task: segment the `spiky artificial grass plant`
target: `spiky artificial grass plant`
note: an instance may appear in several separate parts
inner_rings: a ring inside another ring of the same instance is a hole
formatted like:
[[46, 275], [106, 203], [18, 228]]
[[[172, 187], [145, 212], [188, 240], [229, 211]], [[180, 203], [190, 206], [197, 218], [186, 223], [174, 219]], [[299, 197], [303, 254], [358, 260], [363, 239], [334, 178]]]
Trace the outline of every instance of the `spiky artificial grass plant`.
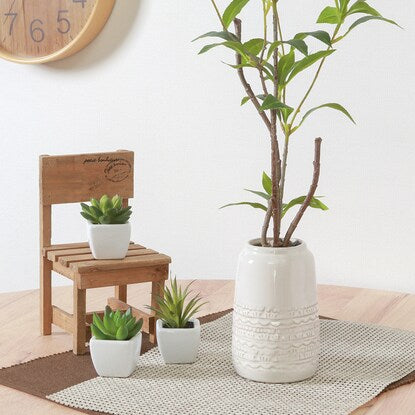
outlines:
[[189, 320], [196, 314], [205, 303], [201, 303], [202, 299], [199, 293], [187, 301], [190, 294], [189, 289], [193, 281], [188, 284], [183, 291], [182, 287], [177, 284], [176, 278], [171, 280], [170, 287], [164, 287], [162, 296], [158, 295], [155, 296], [157, 307], [147, 306], [148, 308], [156, 313], [156, 317], [162, 320], [165, 328], [184, 328], [188, 327]]

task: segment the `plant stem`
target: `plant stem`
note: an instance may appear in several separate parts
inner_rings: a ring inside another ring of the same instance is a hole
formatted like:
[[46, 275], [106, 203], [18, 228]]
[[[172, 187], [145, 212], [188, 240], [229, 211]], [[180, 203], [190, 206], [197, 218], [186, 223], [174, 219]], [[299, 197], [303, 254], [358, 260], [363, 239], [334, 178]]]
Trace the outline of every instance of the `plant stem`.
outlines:
[[272, 214], [272, 206], [271, 199], [268, 203], [268, 207], [262, 229], [261, 240], [261, 245], [264, 247], [269, 246], [267, 239], [267, 235], [269, 227]]
[[[238, 67], [237, 72], [241, 82], [247, 94], [257, 110], [257, 111], [263, 120], [269, 131], [271, 131], [271, 123], [267, 115], [264, 111], [260, 109], [261, 105], [258, 100], [250, 85], [247, 81], [242, 67], [240, 67], [242, 62], [240, 53], [236, 53], [236, 62]], [[235, 31], [237, 37], [241, 42], [242, 34], [242, 23], [240, 19], [234, 19]]]
[[289, 144], [289, 139], [290, 135], [286, 131], [285, 136], [282, 165], [281, 181], [280, 188], [280, 203], [282, 206], [284, 195], [285, 181], [286, 175], [287, 163]]
[[[302, 107], [307, 99], [316, 83], [317, 80], [324, 64], [326, 60], [326, 57], [321, 60], [321, 61], [316, 72], [315, 76], [314, 76], [311, 84], [296, 110], [290, 122], [291, 125], [293, 125], [295, 120], [302, 108]], [[340, 29], [341, 25], [342, 24], [338, 24], [335, 29], [332, 37], [331, 39], [332, 43]], [[329, 46], [327, 50], [330, 50], [333, 46]]]
[[320, 171], [320, 162], [321, 146], [322, 138], [315, 138], [315, 145], [314, 160], [313, 164], [314, 168], [313, 177], [312, 183], [309, 189], [309, 191], [304, 201], [296, 215], [290, 225], [284, 238], [283, 245], [285, 247], [289, 246], [291, 238], [301, 219], [309, 205], [314, 195], [317, 188], [319, 179]]
[[[273, 247], [278, 247], [280, 244], [280, 234], [281, 212], [280, 197], [279, 197], [281, 174], [281, 163], [277, 133], [277, 113], [276, 109], [271, 109], [271, 173], [272, 183], [272, 194], [271, 198], [273, 225]], [[274, 96], [278, 97], [278, 46], [274, 51], [273, 57], [274, 65]], [[273, 41], [278, 42], [278, 30], [277, 7], [277, 0], [272, 0], [273, 18]]]
[[211, 2], [220, 21], [224, 30], [227, 31], [227, 29], [225, 25], [220, 12], [214, 0], [211, 0]]
[[259, 60], [259, 67], [258, 65], [259, 74], [263, 91], [265, 95], [268, 95], [268, 92], [265, 79], [262, 65], [263, 59], [267, 44], [267, 14], [266, 9], [265, 0], [262, 0], [263, 8], [263, 35], [264, 41]]
[[[281, 25], [278, 12], [278, 11], [277, 7], [275, 11], [276, 13], [276, 17], [278, 28], [279, 38], [281, 42], [283, 41], [283, 37]], [[282, 96], [282, 100], [284, 104], [286, 101], [286, 88], [284, 88], [283, 91]], [[285, 55], [285, 50], [284, 45], [282, 42], [281, 45], [282, 54]], [[279, 99], [279, 98], [277, 95], [276, 97]]]

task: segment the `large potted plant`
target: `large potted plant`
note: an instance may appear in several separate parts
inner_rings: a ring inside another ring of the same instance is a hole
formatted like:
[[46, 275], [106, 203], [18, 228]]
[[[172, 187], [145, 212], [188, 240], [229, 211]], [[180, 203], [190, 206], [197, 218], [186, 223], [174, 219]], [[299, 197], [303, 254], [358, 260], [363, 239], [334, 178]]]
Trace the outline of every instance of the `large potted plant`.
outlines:
[[92, 337], [89, 344], [90, 348], [91, 356], [95, 369], [99, 376], [108, 377], [128, 377], [135, 370], [141, 350], [142, 338], [141, 330], [143, 323], [143, 319], [136, 320], [132, 315], [130, 307], [126, 312], [114, 311], [107, 305], [102, 320], [99, 315], [94, 313], [91, 327]]
[[200, 342], [200, 323], [198, 319], [194, 317], [195, 315], [205, 303], [201, 303], [201, 298], [199, 294], [189, 298], [191, 282], [183, 290], [177, 282], [176, 278], [171, 280], [171, 287], [164, 287], [162, 295], [155, 298], [157, 305], [156, 307], [146, 306], [155, 313], [157, 318], [156, 327], [157, 341], [160, 352], [165, 363], [174, 364], [192, 363], [196, 361]]
[[[332, 25], [330, 32], [322, 30], [307, 30], [292, 37], [284, 37], [285, 31], [279, 13], [280, 0], [262, 0], [257, 2], [263, 16], [260, 36], [250, 39], [242, 39], [242, 22], [238, 17], [250, 0], [232, 0], [222, 14], [215, 0], [210, 0], [221, 28], [204, 34], [196, 39], [215, 38], [220, 40], [202, 47], [200, 54], [218, 47], [224, 47], [235, 52], [235, 62], [229, 66], [235, 69], [245, 93], [240, 105], [250, 102], [258, 113], [270, 138], [271, 176], [263, 175], [263, 191], [251, 191], [265, 200], [265, 204], [253, 202], [239, 202], [265, 211], [263, 229], [258, 237], [248, 242], [239, 257], [236, 285], [232, 347], [234, 367], [239, 374], [249, 379], [267, 382], [290, 382], [302, 380], [312, 376], [316, 372], [320, 344], [314, 260], [304, 241], [293, 238], [294, 234], [306, 210], [310, 207], [328, 209], [315, 194], [319, 182], [320, 168], [321, 138], [315, 138], [312, 181], [306, 194], [286, 202], [285, 185], [290, 141], [310, 115], [323, 107], [339, 111], [354, 122], [349, 112], [339, 103], [325, 103], [313, 108], [306, 108], [307, 100], [314, 88], [327, 59], [335, 53], [335, 47], [360, 25], [376, 20], [396, 24], [391, 20], [385, 18], [364, 0], [335, 0], [320, 13], [316, 23]], [[288, 90], [302, 73], [312, 66], [316, 66], [315, 74], [299, 102], [294, 102], [288, 95]], [[287, 210], [298, 205], [299, 209], [290, 223], [285, 225], [282, 220]], [[255, 91], [248, 80], [248, 71], [257, 76], [261, 91]], [[308, 41], [312, 38], [322, 47], [311, 52]], [[272, 222], [272, 236], [268, 238], [268, 232]]]
[[123, 207], [121, 197], [117, 195], [111, 198], [104, 194], [99, 201], [93, 198], [90, 200], [91, 206], [81, 202], [82, 209], [81, 214], [87, 221], [87, 231], [88, 239], [92, 254], [95, 259], [121, 259], [125, 257], [127, 253], [131, 235], [131, 226], [129, 220], [131, 213], [131, 206]]

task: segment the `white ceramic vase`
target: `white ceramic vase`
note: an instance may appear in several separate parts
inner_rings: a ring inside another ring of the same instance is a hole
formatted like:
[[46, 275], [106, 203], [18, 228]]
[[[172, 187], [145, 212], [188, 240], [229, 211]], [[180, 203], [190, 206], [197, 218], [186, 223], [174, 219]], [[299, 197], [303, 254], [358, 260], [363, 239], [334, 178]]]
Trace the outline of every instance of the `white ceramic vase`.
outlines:
[[88, 239], [92, 254], [95, 259], [123, 259], [127, 253], [131, 235], [131, 226], [129, 222], [122, 224], [92, 224], [91, 222], [87, 222], [87, 231]]
[[319, 325], [314, 258], [303, 241], [297, 240], [298, 245], [285, 248], [260, 247], [260, 240], [252, 240], [245, 247], [239, 257], [236, 285], [233, 322], [232, 354], [235, 369], [239, 375], [248, 379], [261, 382], [276, 383], [297, 382], [313, 376], [317, 369], [320, 346]]
[[129, 340], [125, 341], [117, 340], [100, 340], [92, 337], [89, 343], [91, 356], [97, 375], [105, 377], [127, 377], [131, 375], [136, 368], [141, 351], [142, 337], [142, 333], [141, 332]]
[[200, 342], [200, 323], [198, 319], [188, 320], [193, 323], [193, 328], [167, 328], [163, 327], [163, 322], [159, 319], [156, 324], [157, 340], [159, 350], [165, 363], [170, 364], [175, 364], [192, 363], [196, 361]]

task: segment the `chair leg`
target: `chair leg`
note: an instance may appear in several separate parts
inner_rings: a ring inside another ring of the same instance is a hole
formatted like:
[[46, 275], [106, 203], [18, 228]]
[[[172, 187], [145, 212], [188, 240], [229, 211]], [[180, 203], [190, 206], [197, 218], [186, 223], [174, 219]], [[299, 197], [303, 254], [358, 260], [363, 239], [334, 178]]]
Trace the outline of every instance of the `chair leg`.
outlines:
[[41, 256], [40, 261], [40, 331], [42, 335], [50, 335], [52, 330], [52, 284], [51, 280], [52, 268], [52, 262], [45, 257]]
[[85, 354], [86, 350], [86, 289], [78, 289], [74, 282], [73, 289], [73, 322], [74, 326], [73, 335], [73, 350], [74, 354], [79, 355]]
[[[152, 283], [151, 298], [151, 306], [156, 308], [157, 306], [156, 297], [157, 295], [162, 296], [165, 282], [165, 280], [162, 280], [158, 281], [153, 281]], [[149, 338], [150, 342], [155, 344], [157, 343], [156, 332], [156, 325], [154, 325], [154, 327], [150, 330], [150, 334]]]
[[115, 298], [126, 303], [127, 301], [127, 285], [122, 285], [118, 286], [115, 286]]

